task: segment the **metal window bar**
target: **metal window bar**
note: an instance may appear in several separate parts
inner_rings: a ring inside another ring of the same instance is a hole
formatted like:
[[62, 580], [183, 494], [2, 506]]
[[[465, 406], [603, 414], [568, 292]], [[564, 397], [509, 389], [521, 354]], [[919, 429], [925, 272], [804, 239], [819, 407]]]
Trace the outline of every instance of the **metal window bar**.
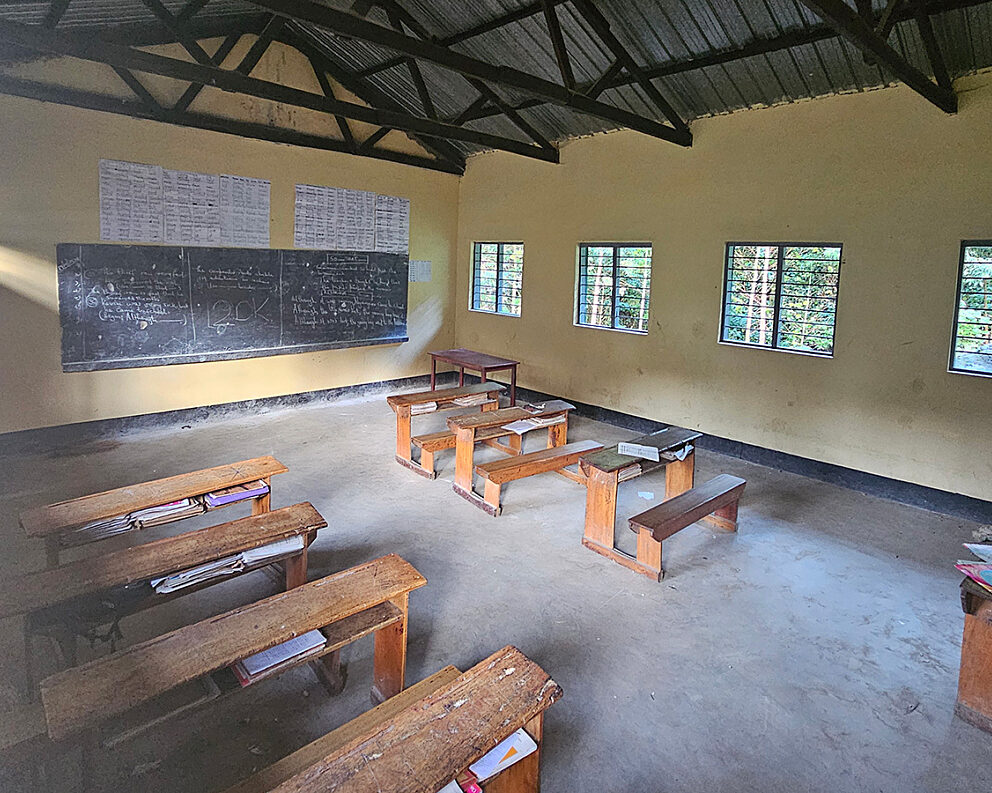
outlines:
[[[493, 242], [475, 242], [473, 254], [473, 273], [472, 310], [511, 316], [520, 316], [520, 299], [522, 291], [522, 253], [523, 243]], [[521, 260], [519, 268], [513, 269], [507, 265], [513, 253], [511, 249], [519, 247]], [[491, 257], [494, 262], [494, 269], [483, 272], [484, 257]], [[485, 251], [488, 247], [496, 250]]]
[[[646, 243], [587, 243], [579, 246], [579, 284], [576, 306], [576, 324], [589, 327], [605, 328], [646, 334], [649, 305], [652, 246]], [[628, 296], [641, 304], [635, 311], [624, 305], [623, 297]], [[628, 253], [632, 249], [643, 249], [643, 254]], [[634, 264], [646, 260], [647, 264]]]
[[992, 375], [992, 240], [966, 240], [961, 243], [953, 335], [949, 367], [951, 371], [978, 374]]

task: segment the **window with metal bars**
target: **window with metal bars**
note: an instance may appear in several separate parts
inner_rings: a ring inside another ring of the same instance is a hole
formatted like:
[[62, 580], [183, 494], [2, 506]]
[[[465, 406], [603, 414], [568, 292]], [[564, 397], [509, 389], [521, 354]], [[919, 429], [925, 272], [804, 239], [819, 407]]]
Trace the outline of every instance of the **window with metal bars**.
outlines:
[[589, 243], [579, 245], [579, 265], [576, 314], [576, 325], [642, 333], [646, 333], [648, 328], [652, 247], [651, 243]]
[[721, 341], [737, 344], [828, 356], [833, 353], [842, 246], [837, 244], [802, 243], [798, 244], [727, 243], [721, 329]]
[[975, 374], [992, 375], [992, 240], [962, 242], [960, 258], [954, 333], [950, 364], [951, 371]]
[[521, 310], [522, 275], [524, 251], [524, 243], [486, 242], [474, 243], [471, 309], [473, 310], [512, 316], [520, 316]]

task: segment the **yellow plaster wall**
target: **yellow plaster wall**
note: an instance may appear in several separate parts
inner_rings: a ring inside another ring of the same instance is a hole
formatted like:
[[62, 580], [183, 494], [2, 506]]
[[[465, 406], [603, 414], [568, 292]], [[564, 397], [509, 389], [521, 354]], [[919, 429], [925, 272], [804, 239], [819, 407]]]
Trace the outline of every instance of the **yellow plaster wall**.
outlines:
[[[455, 335], [460, 345], [521, 359], [520, 382], [532, 388], [786, 452], [982, 498], [992, 499], [992, 379], [947, 373], [960, 239], [992, 237], [992, 79], [982, 76], [957, 81], [961, 112], [949, 117], [904, 87], [837, 97], [695, 121], [695, 144], [689, 151], [627, 130], [575, 141], [563, 147], [560, 167], [498, 153], [473, 157], [460, 186]], [[829, 359], [718, 344], [724, 250], [726, 241], [838, 241], [844, 244], [835, 355]], [[649, 334], [640, 336], [573, 326], [577, 242], [652, 241], [654, 250]], [[472, 241], [523, 241], [525, 245], [522, 315], [518, 320], [468, 311]]]

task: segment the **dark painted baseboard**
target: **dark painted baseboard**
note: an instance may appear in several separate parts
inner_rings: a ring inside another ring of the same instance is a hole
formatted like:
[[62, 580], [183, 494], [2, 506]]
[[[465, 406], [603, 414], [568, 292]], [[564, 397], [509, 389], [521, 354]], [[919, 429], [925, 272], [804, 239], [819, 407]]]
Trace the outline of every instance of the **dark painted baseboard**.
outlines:
[[[392, 392], [400, 389], [429, 386], [429, 375], [417, 376], [337, 388], [156, 413], [79, 423], [0, 434], [0, 456], [28, 453], [53, 453], [84, 443], [137, 431], [175, 426], [190, 427], [202, 422], [265, 412], [275, 409]], [[992, 502], [860, 471], [712, 435], [704, 435], [696, 444], [701, 448], [781, 470], [828, 482], [871, 495], [981, 523], [992, 524]], [[563, 398], [574, 404], [578, 415], [643, 434], [666, 427], [665, 423], [517, 386], [518, 400], [533, 401]], [[457, 372], [438, 373], [439, 385], [451, 385], [456, 381]], [[478, 378], [466, 374], [466, 382], [477, 382]]]

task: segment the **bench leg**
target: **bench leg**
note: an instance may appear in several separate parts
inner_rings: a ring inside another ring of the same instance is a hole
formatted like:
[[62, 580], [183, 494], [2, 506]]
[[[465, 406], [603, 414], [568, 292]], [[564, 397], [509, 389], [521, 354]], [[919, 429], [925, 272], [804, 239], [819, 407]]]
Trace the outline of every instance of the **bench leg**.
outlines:
[[435, 476], [434, 459], [435, 453], [422, 449], [420, 457], [420, 466], [430, 474]]
[[471, 428], [456, 430], [455, 468], [454, 483], [455, 488], [470, 494], [473, 486], [474, 468], [473, 461], [474, 453], [475, 431]]
[[311, 664], [321, 683], [331, 696], [335, 696], [341, 693], [345, 687], [347, 674], [345, 668], [341, 666], [340, 650], [335, 650], [323, 656]]
[[396, 412], [396, 446], [395, 453], [396, 457], [400, 459], [411, 460], [411, 418], [410, 407], [406, 406], [398, 406]]
[[712, 515], [707, 518], [707, 522], [719, 528], [731, 531], [737, 531], [737, 526], [738, 510], [739, 502], [735, 501], [714, 511]]
[[501, 485], [485, 479], [484, 496], [484, 500], [493, 510], [493, 515], [498, 516], [501, 510], [500, 503]]
[[374, 639], [374, 657], [373, 682], [371, 697], [373, 704], [378, 704], [399, 693], [404, 689], [407, 646], [408, 612], [408, 594], [404, 593], [390, 602], [402, 611], [403, 618], [375, 632]]
[[46, 564], [49, 569], [58, 567], [60, 562], [60, 549], [59, 538], [56, 536], [50, 536], [45, 539]]
[[304, 547], [301, 552], [294, 556], [287, 559], [282, 563], [285, 571], [285, 588], [287, 591], [307, 583], [308, 572], [308, 548]]
[[[269, 492], [252, 500], [252, 516], [268, 513], [271, 508], [271, 492]], [[271, 482], [270, 478], [266, 478], [262, 481], [271, 489]]]
[[489, 782], [485, 783], [485, 793], [539, 793], [540, 787], [539, 783], [540, 757], [542, 749], [543, 725], [543, 711], [525, 724], [524, 729], [534, 740], [538, 746], [537, 750], [497, 775]]
[[66, 668], [70, 668], [76, 666], [78, 662], [78, 646], [76, 634], [71, 628], [60, 626], [55, 635], [55, 640], [59, 647]]
[[586, 483], [587, 491], [583, 544], [596, 550], [594, 546], [612, 549], [615, 543], [616, 506], [618, 487], [618, 472], [606, 472], [590, 467]]
[[660, 582], [664, 576], [664, 571], [662, 563], [662, 543], [654, 539], [650, 531], [643, 529], [637, 533], [637, 548], [636, 557], [642, 573]]
[[522, 452], [522, 442], [523, 436], [513, 433], [507, 437], [506, 447], [507, 447], [512, 455], [519, 456]]
[[553, 448], [562, 446], [567, 443], [567, 419], [566, 422], [549, 426], [548, 429], [548, 441], [547, 448]]
[[668, 500], [691, 489], [694, 483], [694, 458], [695, 454], [693, 449], [682, 461], [672, 461], [666, 465], [666, 487], [664, 500]]

